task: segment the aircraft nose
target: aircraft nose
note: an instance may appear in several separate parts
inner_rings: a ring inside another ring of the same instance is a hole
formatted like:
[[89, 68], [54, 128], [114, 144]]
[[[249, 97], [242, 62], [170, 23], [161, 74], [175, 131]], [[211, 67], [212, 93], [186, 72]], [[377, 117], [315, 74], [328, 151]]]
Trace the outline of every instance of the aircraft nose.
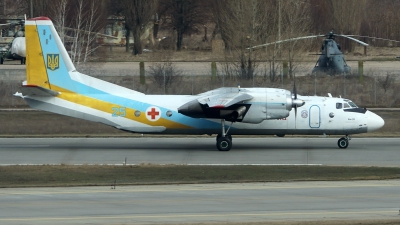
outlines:
[[367, 132], [372, 132], [377, 130], [384, 126], [385, 122], [384, 121], [381, 117], [374, 113], [370, 111], [367, 111]]

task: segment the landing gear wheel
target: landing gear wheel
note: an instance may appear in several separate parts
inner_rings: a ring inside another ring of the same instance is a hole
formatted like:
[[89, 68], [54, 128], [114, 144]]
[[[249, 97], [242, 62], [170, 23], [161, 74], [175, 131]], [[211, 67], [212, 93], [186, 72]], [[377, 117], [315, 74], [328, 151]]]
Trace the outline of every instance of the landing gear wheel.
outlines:
[[21, 65], [26, 64], [26, 60], [27, 59], [23, 58], [21, 60]]
[[[232, 136], [228, 134], [224, 136], [227, 137], [229, 140], [230, 138], [231, 143], [232, 141]], [[216, 138], [217, 142], [218, 140], [219, 139], [223, 136], [220, 134], [218, 134]]]
[[4, 58], [2, 56], [0, 59], [0, 64], [3, 64], [4, 60]]
[[341, 138], [338, 140], [338, 144], [339, 148], [347, 148], [349, 144], [349, 142], [347, 138]]
[[229, 151], [231, 149], [232, 145], [232, 141], [227, 137], [221, 137], [217, 139], [217, 143], [216, 144], [219, 151]]

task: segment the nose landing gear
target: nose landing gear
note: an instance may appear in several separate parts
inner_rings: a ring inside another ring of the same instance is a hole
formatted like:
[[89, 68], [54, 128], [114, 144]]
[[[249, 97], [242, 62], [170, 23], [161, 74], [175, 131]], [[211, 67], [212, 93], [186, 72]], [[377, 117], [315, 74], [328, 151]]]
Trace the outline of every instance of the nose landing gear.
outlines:
[[349, 144], [349, 142], [351, 139], [352, 138], [348, 135], [346, 135], [346, 136], [339, 139], [338, 142], [338, 147], [341, 148], [347, 148]]

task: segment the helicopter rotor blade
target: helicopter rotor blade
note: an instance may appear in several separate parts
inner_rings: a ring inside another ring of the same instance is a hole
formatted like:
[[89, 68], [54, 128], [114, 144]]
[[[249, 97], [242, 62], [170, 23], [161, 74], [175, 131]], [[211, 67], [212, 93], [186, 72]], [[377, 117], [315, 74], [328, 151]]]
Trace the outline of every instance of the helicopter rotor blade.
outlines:
[[118, 39], [119, 38], [111, 35], [102, 34], [97, 32], [90, 31], [79, 29], [71, 28], [69, 27], [55, 26], [56, 28], [63, 29], [65, 30], [78, 32], [91, 34], [92, 35], [96, 35], [108, 38], [114, 39]]
[[0, 24], [0, 28], [3, 29], [8, 28], [13, 24], [9, 23], [5, 23], [7, 24]]
[[352, 37], [345, 35], [337, 35], [335, 36], [339, 36], [347, 38], [356, 42], [365, 46], [368, 46], [368, 44]]
[[264, 47], [270, 45], [278, 44], [290, 41], [300, 40], [305, 39], [311, 38], [322, 37], [326, 35], [313, 35], [311, 36], [306, 36], [294, 38], [283, 40], [278, 41], [264, 44], [251, 47], [247, 48], [248, 50], [257, 48]]
[[368, 36], [354, 35], [346, 35], [349, 36], [353, 36], [361, 38], [366, 38], [379, 40], [388, 41], [400, 43], [400, 41], [390, 39], [382, 38]]

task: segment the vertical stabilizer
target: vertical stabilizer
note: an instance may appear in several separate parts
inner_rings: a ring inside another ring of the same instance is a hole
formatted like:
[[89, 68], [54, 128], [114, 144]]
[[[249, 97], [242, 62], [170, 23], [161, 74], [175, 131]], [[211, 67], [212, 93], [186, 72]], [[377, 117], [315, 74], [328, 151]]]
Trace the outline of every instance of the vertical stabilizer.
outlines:
[[71, 79], [69, 72], [74, 71], [75, 68], [66, 50], [57, 33], [51, 20], [46, 17], [38, 17], [36, 18], [28, 19], [25, 23], [25, 28], [27, 59], [26, 63], [27, 85], [34, 85], [58, 91], [75, 91], [74, 83]]

